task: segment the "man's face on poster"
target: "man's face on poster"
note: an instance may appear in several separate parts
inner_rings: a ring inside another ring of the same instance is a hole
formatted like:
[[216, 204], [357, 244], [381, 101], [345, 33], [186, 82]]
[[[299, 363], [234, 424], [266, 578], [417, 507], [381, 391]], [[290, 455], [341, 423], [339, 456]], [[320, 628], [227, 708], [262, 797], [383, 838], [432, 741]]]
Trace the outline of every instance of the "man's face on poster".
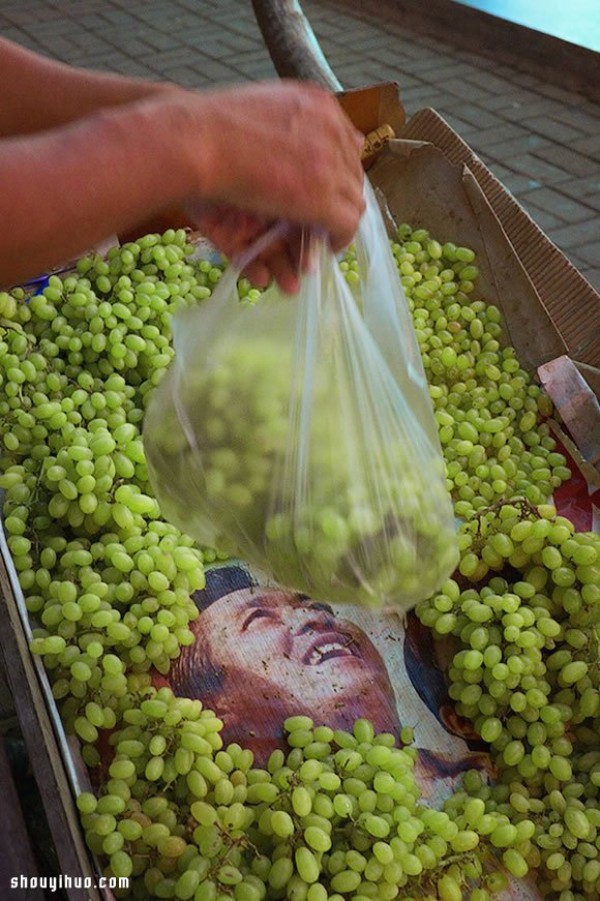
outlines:
[[186, 659], [174, 664], [175, 692], [199, 697], [224, 718], [228, 734], [245, 724], [245, 734], [251, 738], [249, 732], [280, 731], [283, 720], [292, 714], [304, 713], [323, 723], [349, 729], [358, 717], [369, 717], [380, 731], [398, 730], [395, 698], [384, 662], [367, 635], [354, 623], [335, 616], [330, 607], [289, 592], [271, 588], [247, 587], [224, 595], [201, 612], [192, 625], [196, 638], [196, 644], [184, 652]]
[[367, 697], [372, 693], [377, 679], [387, 680], [387, 672], [379, 654], [365, 634], [351, 621], [336, 618], [330, 607], [278, 590], [243, 589], [228, 595], [219, 605], [213, 605], [202, 614], [201, 632], [213, 644], [219, 642], [219, 655], [228, 665], [276, 684], [294, 695], [300, 688], [303, 699], [317, 702], [335, 692], [341, 698]]
[[[316, 723], [350, 731], [357, 718], [369, 718], [377, 732], [393, 732], [398, 742], [401, 716], [386, 663], [368, 634], [356, 623], [334, 613], [330, 606], [290, 591], [250, 584], [246, 576], [240, 586], [238, 571], [226, 567], [216, 576], [211, 574], [212, 587], [195, 595], [200, 614], [190, 625], [197, 639], [174, 660], [168, 677], [155, 675], [155, 684], [168, 684], [178, 696], [197, 698], [223, 720], [222, 739], [227, 744], [234, 741], [254, 752], [257, 765], [264, 765], [275, 747], [286, 749], [282, 722], [291, 715], [306, 714]], [[487, 755], [462, 751], [432, 751], [420, 744], [414, 772], [426, 797], [442, 793], [453, 786], [462, 771], [471, 767], [488, 768]], [[399, 683], [399, 705], [402, 710], [405, 691], [422, 693], [422, 682], [430, 677], [431, 660], [422, 660], [421, 651], [428, 657], [431, 651], [414, 628], [408, 630], [411, 666]], [[448, 696], [445, 684], [440, 697], [438, 684], [434, 707]], [[441, 713], [436, 707], [430, 715], [438, 719]], [[426, 702], [429, 707], [435, 700], [427, 695]]]

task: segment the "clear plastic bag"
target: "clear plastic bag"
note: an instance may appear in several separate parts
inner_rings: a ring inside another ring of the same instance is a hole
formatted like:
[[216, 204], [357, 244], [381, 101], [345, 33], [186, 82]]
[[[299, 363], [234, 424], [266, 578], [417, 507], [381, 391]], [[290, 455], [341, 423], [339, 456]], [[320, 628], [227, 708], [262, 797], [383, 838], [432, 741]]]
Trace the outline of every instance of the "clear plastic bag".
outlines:
[[288, 297], [271, 287], [253, 307], [239, 302], [236, 286], [238, 271], [228, 270], [210, 299], [175, 316], [173, 324], [175, 360], [149, 403], [144, 426], [145, 447], [152, 483], [163, 514], [205, 546], [216, 547], [261, 568], [278, 582], [318, 600], [409, 607], [433, 593], [454, 569], [458, 558], [454, 519], [432, 407], [410, 314], [375, 197], [367, 185], [368, 202], [355, 243], [359, 280], [352, 290], [325, 242], [319, 242], [317, 266], [303, 278], [299, 297]]

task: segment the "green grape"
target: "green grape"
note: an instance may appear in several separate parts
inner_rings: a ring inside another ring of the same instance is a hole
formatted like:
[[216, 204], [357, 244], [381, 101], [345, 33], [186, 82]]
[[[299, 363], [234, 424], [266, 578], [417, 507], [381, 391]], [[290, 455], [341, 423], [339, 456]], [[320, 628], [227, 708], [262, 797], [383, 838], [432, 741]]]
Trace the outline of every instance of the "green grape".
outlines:
[[269, 877], [269, 884], [273, 889], [278, 890], [284, 888], [290, 881], [294, 872], [294, 863], [290, 857], [279, 857], [273, 864], [270, 870]]
[[320, 869], [319, 864], [317, 859], [311, 850], [304, 846], [300, 846], [295, 853], [295, 864], [298, 874], [303, 881], [309, 884], [316, 882], [319, 877]]
[[463, 893], [460, 884], [450, 875], [443, 875], [437, 884], [438, 897], [444, 901], [462, 901]]
[[286, 811], [278, 810], [273, 813], [271, 820], [271, 827], [276, 835], [282, 838], [286, 838], [294, 834], [295, 828], [293, 820], [291, 816]]
[[293, 791], [291, 797], [291, 803], [294, 811], [299, 817], [304, 817], [308, 815], [312, 809], [312, 799], [309, 791], [304, 786], [297, 786]]

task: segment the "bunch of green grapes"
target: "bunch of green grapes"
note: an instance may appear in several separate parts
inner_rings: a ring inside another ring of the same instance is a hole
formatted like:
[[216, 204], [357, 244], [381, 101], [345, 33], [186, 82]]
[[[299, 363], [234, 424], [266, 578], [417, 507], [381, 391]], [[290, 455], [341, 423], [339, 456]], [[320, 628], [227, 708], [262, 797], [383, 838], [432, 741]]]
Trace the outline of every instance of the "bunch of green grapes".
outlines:
[[[462, 588], [451, 579], [438, 594], [416, 608], [420, 619], [438, 636], [453, 636], [457, 648], [448, 670], [449, 693], [461, 715], [471, 720], [482, 739], [487, 742], [500, 779], [489, 797], [494, 809], [506, 812], [513, 824], [535, 815], [536, 829], [527, 860], [530, 866], [540, 868], [546, 893], [582, 892], [585, 898], [600, 890], [600, 862], [596, 845], [600, 796], [600, 536], [591, 532], [579, 532], [549, 504], [534, 507], [525, 499], [492, 506], [461, 526], [461, 531], [467, 538], [463, 559], [482, 559], [496, 574], [482, 585]], [[469, 565], [466, 575], [473, 579], [479, 568]]]
[[[182, 646], [194, 640], [188, 624], [197, 613], [189, 595], [203, 584], [203, 566], [219, 555], [212, 544], [202, 548], [165, 520], [153, 494], [140, 430], [149, 400], [173, 358], [169, 323], [176, 309], [204, 301], [220, 278], [221, 266], [192, 262], [183, 231], [151, 236], [78, 263], [76, 273], [59, 278], [26, 304], [23, 290], [0, 294], [0, 487], [4, 488], [3, 526], [34, 625], [32, 650], [43, 657], [67, 729], [79, 735], [88, 766], [109, 771], [97, 797], [85, 793], [79, 802], [90, 848], [107, 860], [108, 873], [131, 876], [130, 898], [334, 901], [392, 897], [484, 901], [506, 886], [506, 876], [495, 870], [495, 853], [517, 878], [539, 867], [545, 896], [567, 901], [595, 896], [600, 878], [595, 836], [600, 779], [597, 606], [600, 593], [598, 538], [578, 533], [543, 502], [570, 473], [547, 428], [551, 405], [502, 341], [499, 311], [475, 296], [477, 269], [471, 250], [434, 241], [426, 232], [402, 227], [392, 247], [413, 314], [445, 457], [447, 486], [462, 524], [458, 538], [462, 555], [457, 576], [419, 607], [419, 616], [435, 632], [458, 642], [450, 674], [452, 698], [488, 742], [499, 772], [498, 784], [489, 787], [473, 772], [440, 812], [423, 806], [412, 770], [415, 750], [394, 747], [399, 736], [376, 736], [366, 720], [344, 734], [299, 717], [287, 722], [289, 753], [274, 752], [266, 769], [256, 769], [249, 750], [221, 744], [219, 718], [193, 701], [151, 688], [150, 666], [165, 673]], [[337, 510], [325, 499], [316, 542], [298, 536], [311, 571], [331, 571], [348, 563], [353, 540], [381, 532], [360, 498], [347, 497], [359, 510]], [[271, 474], [248, 452], [239, 471], [232, 472], [226, 441], [215, 463], [210, 490], [231, 489], [224, 499], [244, 512], [248, 490], [264, 491]], [[229, 407], [214, 385], [198, 416], [210, 441], [223, 441]], [[259, 411], [265, 441], [277, 442], [277, 392]], [[406, 546], [397, 546], [393, 579], [410, 576]], [[258, 293], [241, 279], [239, 289], [245, 303], [257, 303]], [[351, 283], [357, 279], [355, 261], [350, 253], [341, 265]], [[278, 541], [285, 524], [273, 510], [271, 532]], [[109, 732], [114, 755], [110, 762], [99, 748]], [[337, 504], [340, 485], [329, 466]], [[420, 540], [433, 540], [426, 527]]]
[[109, 251], [107, 261], [95, 256], [79, 261], [76, 274], [51, 277], [43, 293], [26, 300], [23, 290], [0, 295], [0, 415], [2, 438], [0, 486], [4, 489], [3, 522], [9, 548], [33, 623], [33, 651], [43, 656], [66, 726], [83, 740], [85, 760], [96, 763], [98, 731], [116, 726], [121, 698], [128, 696], [128, 674], [146, 671], [152, 666], [165, 674], [181, 647], [194, 641], [188, 623], [198, 615], [191, 594], [204, 585], [204, 562], [215, 558], [212, 549], [203, 549], [163, 519], [150, 489], [140, 428], [146, 398], [158, 383], [172, 357], [169, 322], [177, 307], [206, 298], [221, 272], [216, 267], [186, 263], [190, 250], [183, 232], [172, 232]]
[[[545, 503], [554, 489], [571, 476], [564, 455], [558, 453], [546, 420], [554, 410], [551, 401], [520, 364], [515, 351], [504, 339], [499, 308], [481, 298], [477, 289], [479, 271], [473, 250], [447, 242], [442, 244], [430, 236], [428, 230], [401, 225], [391, 246], [409, 304], [428, 381], [446, 465], [447, 486], [453, 498], [456, 516], [465, 517], [500, 498], [523, 495], [533, 504]], [[349, 253], [342, 265], [351, 284], [358, 280], [357, 261]]]
[[522, 876], [528, 869], [520, 849], [526, 848], [536, 826], [525, 818], [514, 828], [505, 813], [485, 812], [483, 801], [472, 792], [484, 790], [475, 773], [469, 775], [471, 793], [458, 792], [443, 811], [423, 804], [413, 770], [415, 750], [396, 746], [396, 735], [375, 733], [368, 719], [357, 720], [351, 733], [316, 725], [309, 716], [293, 716], [284, 723], [289, 750], [274, 750], [264, 770], [253, 766], [252, 754], [236, 745], [223, 747], [219, 733], [222, 723], [199, 703], [176, 698], [162, 688], [123, 715], [128, 725], [111, 736], [114, 752], [104, 793], [98, 798], [86, 793], [78, 801], [89, 847], [110, 858], [109, 872], [132, 878], [127, 897], [256, 901], [282, 898], [321, 901], [438, 897], [447, 901], [482, 901], [506, 886], [506, 877], [497, 868], [498, 854], [509, 871]]

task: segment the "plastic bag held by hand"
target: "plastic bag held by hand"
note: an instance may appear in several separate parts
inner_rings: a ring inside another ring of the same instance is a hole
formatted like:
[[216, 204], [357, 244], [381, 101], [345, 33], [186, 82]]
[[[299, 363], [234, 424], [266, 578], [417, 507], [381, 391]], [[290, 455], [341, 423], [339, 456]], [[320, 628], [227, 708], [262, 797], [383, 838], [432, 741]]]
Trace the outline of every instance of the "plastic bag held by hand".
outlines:
[[454, 521], [431, 402], [409, 311], [376, 201], [368, 185], [368, 205], [355, 242], [360, 281], [354, 294], [325, 242], [320, 242], [316, 270], [304, 276], [299, 297], [287, 297], [272, 287], [253, 307], [239, 302], [236, 289], [237, 271], [229, 269], [209, 300], [178, 314], [173, 321], [175, 360], [150, 402], [145, 421], [145, 445], [152, 483], [164, 515], [204, 545], [230, 553], [266, 571], [279, 583], [316, 599], [373, 605], [394, 604], [407, 608], [434, 592], [451, 573], [458, 560]]

